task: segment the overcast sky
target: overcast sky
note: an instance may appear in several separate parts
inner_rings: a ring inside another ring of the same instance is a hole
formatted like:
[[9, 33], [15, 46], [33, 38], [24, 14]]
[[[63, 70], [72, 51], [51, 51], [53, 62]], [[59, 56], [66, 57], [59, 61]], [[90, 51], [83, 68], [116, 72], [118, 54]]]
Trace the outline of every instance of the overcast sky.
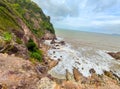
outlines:
[[54, 25], [55, 28], [60, 28], [76, 30], [89, 31], [95, 32], [110, 33], [120, 34], [120, 0], [32, 0], [34, 1], [40, 6], [47, 15], [51, 16], [51, 21]]

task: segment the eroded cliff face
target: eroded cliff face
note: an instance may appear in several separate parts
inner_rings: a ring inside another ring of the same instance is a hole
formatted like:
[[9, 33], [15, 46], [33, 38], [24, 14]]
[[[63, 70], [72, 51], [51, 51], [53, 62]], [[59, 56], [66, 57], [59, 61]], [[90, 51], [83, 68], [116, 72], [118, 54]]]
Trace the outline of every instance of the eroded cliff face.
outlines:
[[[0, 50], [1, 48], [0, 52], [12, 54], [13, 53], [18, 53], [21, 57], [21, 55], [28, 56], [29, 56], [28, 51], [26, 45], [31, 38], [35, 44], [36, 44], [39, 49], [41, 41], [41, 40], [46, 39], [46, 34], [50, 34], [48, 39], [54, 39], [55, 37], [55, 32], [53, 27], [51, 23], [50, 22], [50, 17], [45, 15], [41, 9], [41, 8], [38, 7], [37, 4], [36, 4], [30, 0], [1, 0], [0, 3]], [[23, 54], [24, 52], [26, 54]], [[22, 52], [23, 50], [23, 53]]]

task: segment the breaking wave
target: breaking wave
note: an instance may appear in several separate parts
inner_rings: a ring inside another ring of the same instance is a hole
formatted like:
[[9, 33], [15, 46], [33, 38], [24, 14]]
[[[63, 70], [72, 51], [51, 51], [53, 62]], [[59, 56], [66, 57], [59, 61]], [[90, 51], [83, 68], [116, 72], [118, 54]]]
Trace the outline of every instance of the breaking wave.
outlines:
[[66, 70], [68, 70], [72, 75], [73, 73], [73, 69], [74, 67], [78, 69], [80, 73], [82, 73], [83, 76], [87, 77], [91, 75], [90, 70], [90, 69], [94, 69], [95, 70], [97, 74], [103, 74], [105, 70], [106, 71], [111, 71], [116, 74], [116, 75], [120, 77], [120, 62], [118, 61], [117, 61], [109, 55], [107, 54], [105, 50], [95, 49], [91, 47], [78, 48], [76, 51], [70, 44], [66, 43], [67, 44], [63, 45], [59, 43], [61, 39], [59, 37], [59, 39], [55, 41], [57, 42], [54, 44], [50, 44], [51, 41], [47, 40], [46, 39], [45, 44], [47, 44], [51, 46], [51, 48], [48, 52], [48, 56], [52, 59], [55, 60], [59, 60], [59, 61], [58, 65], [57, 65], [49, 71], [49, 75], [50, 74], [55, 77], [57, 78], [61, 78], [64, 79], [66, 74]]

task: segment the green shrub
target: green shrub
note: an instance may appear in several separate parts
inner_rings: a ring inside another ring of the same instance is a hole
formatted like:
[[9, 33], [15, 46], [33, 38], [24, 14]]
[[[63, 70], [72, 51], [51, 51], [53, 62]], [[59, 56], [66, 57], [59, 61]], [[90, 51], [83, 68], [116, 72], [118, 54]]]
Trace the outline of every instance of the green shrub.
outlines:
[[31, 52], [30, 55], [30, 57], [36, 59], [41, 62], [42, 61], [42, 57], [40, 53], [38, 52]]
[[27, 47], [29, 51], [34, 52], [38, 50], [37, 45], [32, 41], [34, 40], [30, 39], [27, 44]]
[[30, 39], [27, 44], [27, 47], [30, 53], [30, 57], [36, 59], [41, 62], [42, 60], [42, 53], [32, 39]]
[[9, 32], [5, 32], [3, 35], [5, 41], [7, 42], [11, 42], [12, 38], [12, 36]]

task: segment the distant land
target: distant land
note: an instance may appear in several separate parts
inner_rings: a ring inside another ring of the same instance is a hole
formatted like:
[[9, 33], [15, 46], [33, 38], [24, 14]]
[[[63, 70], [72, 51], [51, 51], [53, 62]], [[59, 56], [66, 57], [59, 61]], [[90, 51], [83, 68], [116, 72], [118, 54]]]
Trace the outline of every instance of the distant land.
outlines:
[[59, 28], [55, 28], [55, 30], [64, 30], [68, 31], [66, 30], [71, 31], [76, 31], [80, 32], [93, 33], [102, 34], [107, 35], [120, 36], [120, 33], [116, 34], [117, 33], [108, 33], [98, 32], [90, 31], [92, 32], [88, 31], [78, 30], [74, 29], [76, 30], [71, 29], [67, 29]]

